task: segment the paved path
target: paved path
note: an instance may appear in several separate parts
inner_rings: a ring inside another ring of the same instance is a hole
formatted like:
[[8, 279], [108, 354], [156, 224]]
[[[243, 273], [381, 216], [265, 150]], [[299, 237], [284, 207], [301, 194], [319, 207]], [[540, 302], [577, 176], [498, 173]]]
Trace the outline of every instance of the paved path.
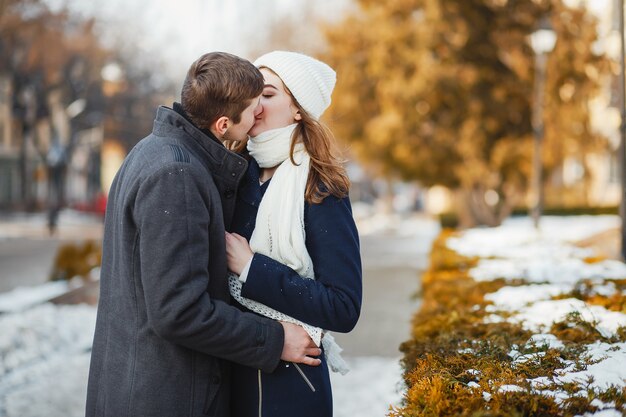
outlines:
[[361, 237], [364, 293], [361, 317], [355, 329], [349, 334], [335, 334], [335, 338], [344, 350], [343, 354], [352, 369], [346, 376], [331, 374], [334, 399], [335, 417], [384, 417], [390, 404], [399, 404], [403, 394], [402, 371], [399, 362], [401, 355], [397, 347], [408, 338], [410, 333], [410, 321], [421, 302], [415, 296], [420, 286], [419, 274], [426, 268], [431, 243], [438, 229], [432, 222], [417, 219], [418, 224], [408, 230], [383, 231]]
[[428, 236], [401, 237], [380, 235], [362, 237], [363, 283], [364, 289], [362, 310], [360, 320], [353, 332], [346, 335], [338, 334], [336, 338], [347, 356], [370, 356], [397, 357], [401, 354], [398, 350], [399, 344], [408, 338], [411, 318], [419, 306], [420, 300], [415, 297], [419, 289], [419, 273], [425, 268], [427, 260], [427, 252], [421, 250], [424, 241], [429, 240]]
[[12, 238], [8, 239], [0, 240], [0, 293], [22, 286], [31, 286], [44, 283], [48, 277], [52, 263], [59, 245], [59, 239], [36, 240], [25, 238]]
[[46, 224], [46, 215], [41, 213], [29, 214], [17, 214], [0, 216], [0, 292], [4, 292], [20, 286], [32, 286], [41, 284], [47, 281], [56, 252], [61, 243], [73, 241], [82, 242], [89, 239], [100, 240], [102, 235], [102, 222], [100, 217], [69, 211], [65, 211], [60, 214], [58, 232], [53, 236], [49, 236]]

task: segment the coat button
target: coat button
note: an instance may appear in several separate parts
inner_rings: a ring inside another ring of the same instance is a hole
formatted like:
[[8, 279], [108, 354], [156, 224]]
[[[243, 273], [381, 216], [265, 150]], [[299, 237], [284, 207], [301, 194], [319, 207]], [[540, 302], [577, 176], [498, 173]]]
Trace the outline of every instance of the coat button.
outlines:
[[233, 197], [235, 193], [234, 194], [234, 190], [226, 190], [224, 194], [225, 198], [229, 199]]
[[232, 172], [231, 175], [232, 177], [236, 177], [237, 173], [236, 175], [236, 172]]

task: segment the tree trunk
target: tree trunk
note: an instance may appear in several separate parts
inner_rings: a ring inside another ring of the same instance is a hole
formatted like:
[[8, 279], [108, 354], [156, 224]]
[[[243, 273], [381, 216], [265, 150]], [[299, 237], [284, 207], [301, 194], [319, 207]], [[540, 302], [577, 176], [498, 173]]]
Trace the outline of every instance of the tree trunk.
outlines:
[[467, 189], [459, 188], [454, 191], [454, 201], [457, 215], [458, 219], [458, 228], [463, 229], [474, 227], [477, 224], [474, 216], [472, 215], [468, 201]]
[[385, 193], [383, 197], [383, 209], [386, 214], [391, 214], [394, 212], [393, 199], [394, 199], [393, 180], [390, 178], [385, 178]]
[[459, 227], [464, 228], [482, 225], [492, 227], [499, 226], [504, 220], [510, 216], [521, 194], [512, 187], [506, 187], [505, 191], [499, 193], [500, 201], [493, 206], [488, 205], [484, 198], [486, 190], [483, 186], [475, 186], [472, 188], [463, 188], [456, 191], [457, 209], [457, 213], [459, 217]]
[[475, 217], [477, 224], [491, 227], [498, 226], [500, 222], [494, 207], [490, 207], [485, 200], [485, 187], [478, 186], [469, 191], [469, 202], [471, 210]]

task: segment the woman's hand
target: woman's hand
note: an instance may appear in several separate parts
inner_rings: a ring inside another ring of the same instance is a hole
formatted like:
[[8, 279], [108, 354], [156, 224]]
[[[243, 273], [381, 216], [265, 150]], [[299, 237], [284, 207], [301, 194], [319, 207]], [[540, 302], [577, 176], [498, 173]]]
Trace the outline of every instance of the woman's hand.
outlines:
[[252, 258], [254, 254], [245, 238], [235, 233], [230, 233], [226, 232], [225, 234], [228, 269], [240, 276], [245, 267]]

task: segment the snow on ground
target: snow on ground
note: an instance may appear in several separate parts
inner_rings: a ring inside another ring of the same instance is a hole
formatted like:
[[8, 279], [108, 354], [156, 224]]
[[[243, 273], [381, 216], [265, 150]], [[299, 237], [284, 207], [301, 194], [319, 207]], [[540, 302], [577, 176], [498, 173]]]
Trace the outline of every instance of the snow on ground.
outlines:
[[[84, 415], [90, 352], [94, 332], [96, 307], [86, 305], [58, 306], [46, 303], [15, 313], [0, 314], [0, 417], [78, 417]], [[351, 417], [356, 415], [366, 417], [381, 417], [387, 413], [390, 404], [399, 404], [402, 395], [400, 358], [366, 357], [346, 357], [351, 369], [347, 375], [331, 374], [332, 378], [335, 412], [335, 417]], [[26, 295], [27, 289], [19, 291], [24, 300], [35, 299]], [[36, 294], [45, 293], [45, 290], [34, 287], [32, 291]]]
[[[582, 319], [594, 324], [596, 329], [606, 338], [614, 336], [619, 327], [626, 326], [626, 314], [608, 310], [601, 306], [588, 304], [576, 298], [558, 299], [553, 298], [573, 291], [581, 280], [586, 280], [590, 294], [614, 295], [618, 290], [614, 284], [606, 279], [626, 279], [626, 267], [624, 263], [610, 260], [588, 263], [584, 260], [595, 255], [592, 249], [576, 247], [574, 243], [619, 226], [619, 218], [615, 216], [579, 216], [575, 217], [543, 217], [540, 231], [534, 230], [528, 218], [509, 219], [501, 227], [486, 229], [472, 229], [448, 240], [448, 246], [462, 255], [481, 258], [476, 266], [469, 271], [470, 276], [477, 281], [495, 280], [503, 277], [506, 281], [521, 280], [527, 285], [507, 286], [485, 296], [492, 304], [487, 306], [486, 311], [492, 314], [484, 318], [488, 322], [508, 321], [522, 324], [524, 328], [535, 332], [529, 343], [560, 349], [565, 345], [553, 335], [546, 333], [554, 322], [562, 321], [571, 313], [579, 313]], [[569, 396], [564, 390], [549, 391], [544, 388], [552, 381], [562, 386], [576, 381], [583, 387], [576, 395], [587, 395], [589, 389], [607, 390], [611, 385], [626, 387], [626, 343], [609, 344], [598, 342], [587, 346], [586, 356], [593, 362], [582, 371], [575, 369], [572, 362], [550, 376], [530, 380], [534, 390], [554, 397], [560, 402]], [[621, 415], [615, 408], [615, 404], [604, 404], [598, 401], [599, 412], [583, 416], [605, 417]], [[517, 362], [531, 360], [541, 352], [522, 356], [515, 350], [509, 354]], [[510, 391], [516, 387], [506, 387]]]
[[[27, 237], [31, 239], [47, 239], [51, 238], [48, 229], [47, 213], [41, 212], [35, 213], [22, 213], [0, 214], [0, 240], [4, 240]], [[64, 209], [59, 213], [58, 226], [55, 238], [83, 239], [97, 239], [101, 238], [103, 225], [102, 216], [95, 214], [83, 212], [71, 209]]]
[[623, 417], [622, 413], [614, 409], [609, 409], [607, 410], [603, 410], [593, 413], [586, 413], [582, 416], [580, 417]]
[[[626, 362], [626, 343], [609, 344], [601, 342], [597, 342], [587, 346], [587, 352], [585, 355], [589, 357], [592, 362], [598, 362], [588, 365], [586, 369], [581, 371], [572, 371], [567, 369], [555, 370], [555, 381], [560, 384], [573, 383], [578, 383], [588, 389], [593, 388], [603, 390], [609, 389], [612, 385], [619, 386], [624, 386], [624, 365]], [[531, 380], [534, 386], [539, 387], [551, 383], [543, 377]], [[593, 381], [589, 383], [591, 376]]]
[[67, 281], [55, 281], [32, 287], [18, 287], [11, 291], [0, 294], [0, 313], [15, 312], [21, 311], [51, 299], [64, 293], [69, 290], [69, 285]]
[[494, 312], [502, 310], [517, 311], [531, 303], [544, 300], [548, 300], [555, 296], [569, 292], [573, 289], [574, 285], [560, 284], [535, 284], [512, 287], [507, 286], [502, 288], [495, 292], [488, 294], [484, 297], [486, 301], [491, 301], [493, 304], [486, 307], [487, 312]]
[[508, 280], [522, 279], [528, 282], [542, 282], [574, 284], [580, 280], [597, 278], [608, 279], [626, 278], [626, 264], [612, 260], [595, 263], [585, 263], [585, 258], [594, 257], [593, 249], [576, 247], [573, 243], [590, 237], [600, 232], [612, 229], [619, 226], [619, 218], [615, 216], [589, 216], [555, 217], [546, 216], [542, 219], [540, 232], [534, 229], [528, 218], [515, 218], [505, 221], [501, 227], [472, 229], [457, 237], [448, 240], [448, 247], [465, 256], [481, 258], [477, 266], [470, 271], [471, 277], [479, 282], [501, 278]]
[[[574, 313], [580, 313], [580, 317], [584, 320], [591, 323], [596, 323], [595, 328], [605, 337], [609, 338], [616, 334], [618, 328], [626, 325], [626, 314], [607, 310], [603, 307], [594, 305], [590, 305], [581, 300], [571, 298], [567, 299], [538, 301], [530, 304], [520, 309], [511, 316], [507, 318], [507, 321], [522, 324], [523, 328], [536, 332], [540, 332], [548, 330], [551, 325], [556, 322], [564, 321], [569, 314]], [[501, 321], [501, 316], [488, 316], [485, 321], [488, 322], [496, 322]], [[624, 376], [626, 379], [626, 371]]]
[[[594, 292], [607, 295], [617, 291], [613, 283], [604, 283], [605, 279], [626, 279], [626, 264], [612, 260], [588, 263], [583, 260], [596, 254], [592, 250], [576, 247], [573, 242], [615, 227], [620, 223], [617, 216], [578, 216], [573, 217], [546, 217], [542, 219], [540, 232], [535, 231], [527, 218], [510, 219], [500, 227], [488, 229], [472, 229], [449, 241], [448, 246], [463, 255], [485, 257], [490, 259], [480, 259], [476, 267], [472, 268], [469, 273], [474, 280], [482, 281], [503, 278], [507, 280], [523, 280], [530, 285], [505, 287], [484, 297], [494, 304], [487, 307], [488, 312], [506, 311], [515, 313], [507, 319], [521, 324], [527, 329], [540, 332], [556, 321], [562, 321], [569, 313], [578, 312], [584, 320], [597, 323], [598, 330], [605, 336], [613, 335], [619, 326], [626, 326], [626, 314], [610, 311], [600, 306], [590, 305], [581, 300], [571, 299], [551, 300], [555, 296], [570, 293], [581, 280], [590, 280]], [[495, 321], [502, 320], [501, 316], [490, 316], [488, 320]]]
[[[537, 332], [545, 330], [550, 327], [553, 323], [565, 320], [569, 313], [579, 313], [583, 320], [593, 323], [597, 323], [596, 328], [604, 337], [612, 337], [620, 326], [626, 326], [626, 314], [607, 310], [603, 307], [595, 305], [590, 305], [581, 300], [572, 298], [555, 300], [550, 298], [570, 292], [574, 289], [574, 285], [560, 284], [538, 284], [510, 287], [504, 287], [495, 292], [486, 295], [485, 299], [494, 303], [487, 306], [486, 311], [491, 312], [507, 311], [514, 313], [507, 318], [508, 321], [522, 324], [525, 329]], [[491, 315], [486, 320], [490, 322], [503, 321], [500, 315]], [[605, 288], [610, 286], [603, 285], [599, 288]]]
[[331, 373], [331, 381], [333, 389], [334, 417], [383, 417], [388, 413], [390, 405], [399, 405], [405, 388], [402, 378], [402, 369], [400, 363], [400, 358], [366, 357], [347, 358], [351, 371], [344, 376], [336, 373]]
[[560, 245], [565, 242], [574, 242], [588, 238], [600, 232], [620, 227], [620, 220], [618, 216], [608, 215], [601, 216], [569, 216], [565, 217], [549, 216], [542, 217], [539, 232], [533, 228], [531, 219], [527, 217], [516, 217], [508, 219], [499, 227], [493, 228], [476, 228], [464, 232], [461, 238], [449, 239], [448, 246], [463, 255], [468, 256], [512, 258], [518, 256], [534, 258], [545, 254], [541, 252], [549, 249], [565, 251], [572, 249]]
[[[543, 250], [541, 257], [534, 258], [530, 257], [525, 257], [521, 254], [516, 254], [517, 258], [513, 259], [481, 259], [478, 264], [470, 273], [471, 277], [477, 281], [485, 281], [503, 278], [509, 281], [517, 279], [522, 279], [528, 282], [576, 283], [582, 279], [592, 279], [596, 278], [611, 279], [621, 279], [626, 278], [626, 265], [618, 261], [610, 260], [594, 263], [586, 263], [583, 259], [591, 254], [590, 250], [571, 247], [566, 250]], [[573, 256], [577, 255], [584, 255], [580, 258]]]
[[[557, 386], [576, 385], [581, 388], [574, 395], [582, 397], [587, 397], [594, 394], [589, 391], [603, 391], [615, 386], [622, 387], [626, 384], [625, 377], [624, 363], [626, 363], [626, 343], [609, 344], [601, 342], [597, 342], [586, 346], [587, 351], [584, 355], [592, 361], [583, 371], [575, 371], [573, 363], [565, 363], [565, 368], [556, 370], [552, 378], [540, 377], [529, 380], [533, 391], [556, 399], [557, 403], [566, 400], [570, 395], [565, 390], [548, 388], [555, 382]], [[596, 398], [591, 404], [598, 407], [599, 411], [592, 413], [587, 413], [583, 416], [622, 416], [622, 413], [617, 410], [614, 402], [605, 403]]]
[[83, 416], [86, 391], [86, 378], [95, 323], [95, 308], [87, 305], [69, 306], [57, 306], [50, 304], [43, 304], [19, 313], [0, 315], [0, 417], [25, 416]]

